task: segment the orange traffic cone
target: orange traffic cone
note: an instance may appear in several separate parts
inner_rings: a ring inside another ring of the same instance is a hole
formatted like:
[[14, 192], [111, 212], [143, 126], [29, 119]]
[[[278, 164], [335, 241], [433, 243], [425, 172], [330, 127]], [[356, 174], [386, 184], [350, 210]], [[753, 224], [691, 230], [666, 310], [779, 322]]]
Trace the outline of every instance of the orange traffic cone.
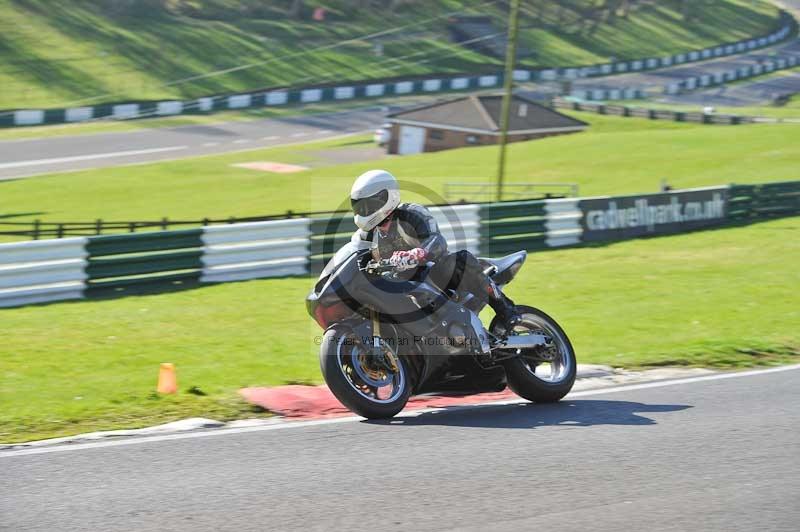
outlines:
[[157, 393], [168, 394], [173, 394], [178, 391], [177, 378], [174, 364], [170, 363], [162, 363], [160, 366], [157, 389]]

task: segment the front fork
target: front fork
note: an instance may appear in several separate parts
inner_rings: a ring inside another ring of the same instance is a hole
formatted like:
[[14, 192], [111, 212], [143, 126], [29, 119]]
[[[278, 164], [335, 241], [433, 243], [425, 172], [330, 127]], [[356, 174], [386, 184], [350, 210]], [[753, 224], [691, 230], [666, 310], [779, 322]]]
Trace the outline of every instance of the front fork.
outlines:
[[396, 357], [392, 350], [388, 348], [384, 349], [383, 341], [381, 337], [381, 326], [379, 313], [371, 309], [370, 312], [370, 318], [372, 322], [372, 329], [373, 333], [372, 340], [372, 349], [373, 355], [376, 365], [397, 374], [399, 369]]

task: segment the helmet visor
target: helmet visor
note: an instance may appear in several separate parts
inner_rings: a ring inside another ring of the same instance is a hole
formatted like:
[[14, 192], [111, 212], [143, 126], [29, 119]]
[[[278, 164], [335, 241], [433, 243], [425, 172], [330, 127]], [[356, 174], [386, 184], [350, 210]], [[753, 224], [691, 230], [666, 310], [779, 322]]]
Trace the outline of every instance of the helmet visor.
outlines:
[[389, 194], [388, 190], [381, 190], [381, 191], [373, 195], [363, 198], [355, 199], [351, 198], [351, 205], [354, 213], [360, 216], [369, 217], [387, 204]]

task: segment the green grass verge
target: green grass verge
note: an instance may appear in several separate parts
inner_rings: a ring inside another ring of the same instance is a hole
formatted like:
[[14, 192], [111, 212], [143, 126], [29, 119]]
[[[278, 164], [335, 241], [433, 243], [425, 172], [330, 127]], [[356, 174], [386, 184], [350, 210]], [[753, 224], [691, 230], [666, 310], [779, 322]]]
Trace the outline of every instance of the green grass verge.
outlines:
[[[225, 218], [229, 216], [251, 216], [280, 213], [290, 209], [296, 212], [341, 208], [355, 176], [375, 166], [385, 167], [410, 185], [417, 184], [442, 195], [445, 182], [493, 182], [496, 169], [497, 147], [478, 147], [412, 156], [392, 156], [378, 161], [314, 168], [300, 173], [279, 175], [232, 167], [234, 163], [266, 160], [300, 164], [318, 164], [321, 150], [348, 149], [370, 141], [365, 137], [350, 137], [344, 139], [153, 164], [102, 169], [0, 182], [0, 213], [10, 220], [27, 221], [37, 218], [54, 222], [87, 221], [98, 219], [123, 221], [138, 220]], [[583, 196], [656, 191], [662, 178], [678, 188], [731, 183], [752, 183], [798, 179], [800, 125], [705, 126], [578, 113], [574, 114], [592, 125], [585, 133], [509, 145], [507, 177], [510, 183], [578, 183]], [[407, 199], [421, 199], [413, 194], [406, 194]]]
[[[353, 2], [321, 0], [315, 4], [328, 7], [333, 17], [326, 23], [288, 19], [282, 7], [288, 2], [246, 2], [235, 0], [204, 2], [161, 2], [172, 8], [160, 8], [156, 5], [130, 13], [118, 2], [26, 0], [0, 0], [0, 108], [61, 107], [94, 97], [95, 101], [184, 98], [285, 84], [370, 78], [437, 72], [472, 72], [499, 64], [497, 60], [452, 44], [447, 37], [446, 17], [426, 24], [431, 17], [457, 12], [491, 15], [502, 29], [506, 17], [500, 1], [486, 7], [483, 0], [407, 2], [396, 11], [356, 9]], [[589, 0], [554, 3], [537, 0], [526, 4], [521, 23], [523, 47], [536, 52], [536, 57], [524, 59], [529, 66], [583, 64], [607, 61], [610, 57], [627, 58], [673, 53], [767, 33], [775, 24], [777, 9], [767, 1], [721, 0], [692, 7], [696, 15], [691, 21], [682, 20], [680, 0], [664, 0], [639, 7], [626, 18], [614, 18], [591, 29], [584, 12], [597, 4]], [[318, 49], [328, 44], [406, 25], [409, 29], [382, 37], [383, 55], [376, 57], [371, 40], [355, 40], [337, 48]], [[215, 77], [199, 77], [207, 73], [260, 63], [256, 68], [237, 69]], [[247, 12], [246, 6], [265, 11], [260, 13]], [[316, 50], [298, 57], [298, 52]], [[193, 81], [167, 84], [189, 78]]]
[[[260, 415], [239, 399], [235, 391], [242, 387], [298, 382], [320, 383], [315, 338], [321, 332], [305, 313], [303, 300], [313, 281], [307, 277], [226, 284], [173, 293], [0, 310], [4, 333], [0, 353], [0, 442], [14, 442], [94, 430], [141, 426], [188, 416], [204, 416], [227, 419]], [[800, 353], [800, 313], [796, 298], [786, 291], [800, 284], [800, 216], [747, 226], [585, 248], [535, 253], [507, 291], [514, 300], [541, 307], [561, 322], [574, 342], [580, 362], [608, 364], [626, 368], [668, 365], [681, 365], [738, 368], [796, 361]], [[153, 393], [160, 361], [177, 365], [180, 394], [164, 397]]]

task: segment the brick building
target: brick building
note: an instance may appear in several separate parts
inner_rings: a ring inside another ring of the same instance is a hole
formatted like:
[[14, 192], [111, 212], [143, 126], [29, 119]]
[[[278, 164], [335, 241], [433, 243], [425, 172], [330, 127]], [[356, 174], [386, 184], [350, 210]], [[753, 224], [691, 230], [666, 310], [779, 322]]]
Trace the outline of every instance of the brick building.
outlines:
[[[476, 96], [472, 95], [392, 114], [387, 117], [387, 122], [391, 124], [391, 137], [387, 147], [389, 154], [408, 154], [437, 151], [468, 146], [496, 144], [499, 140], [502, 95]], [[586, 129], [587, 124], [539, 104], [522, 96], [514, 95], [512, 99], [508, 137], [509, 142], [528, 140], [579, 132]]]

